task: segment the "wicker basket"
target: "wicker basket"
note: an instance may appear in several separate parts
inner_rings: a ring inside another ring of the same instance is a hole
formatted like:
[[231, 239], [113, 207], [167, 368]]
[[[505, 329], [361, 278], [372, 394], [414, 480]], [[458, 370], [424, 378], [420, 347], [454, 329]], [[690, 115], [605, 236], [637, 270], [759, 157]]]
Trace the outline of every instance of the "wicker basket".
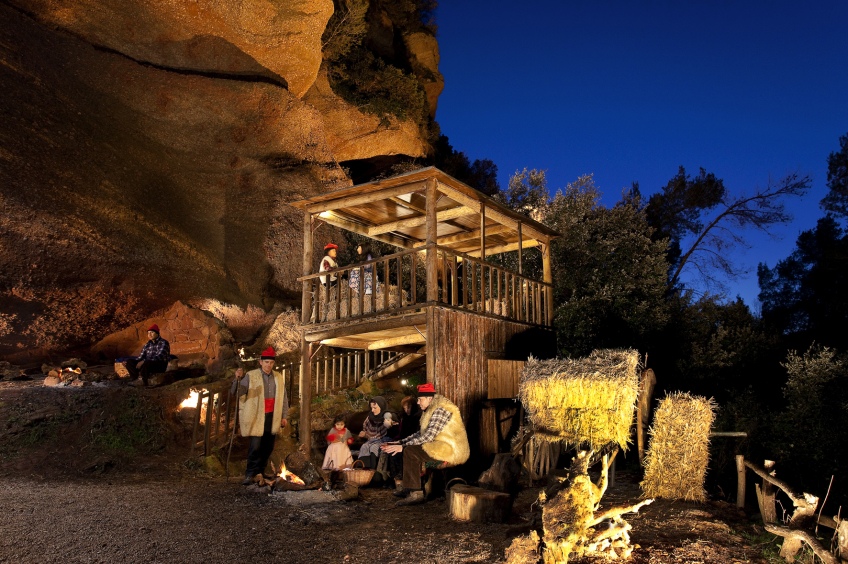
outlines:
[[[352, 467], [341, 470], [344, 476], [345, 483], [357, 486], [365, 486], [370, 482], [375, 472], [375, 469], [365, 469], [363, 460], [356, 460]], [[357, 463], [361, 463], [363, 467], [362, 469], [355, 468]]]

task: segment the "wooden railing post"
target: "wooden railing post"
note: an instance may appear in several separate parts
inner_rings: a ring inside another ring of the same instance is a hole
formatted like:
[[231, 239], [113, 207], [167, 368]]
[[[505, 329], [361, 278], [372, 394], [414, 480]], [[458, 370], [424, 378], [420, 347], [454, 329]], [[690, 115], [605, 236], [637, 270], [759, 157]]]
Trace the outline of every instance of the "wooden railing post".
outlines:
[[746, 472], [743, 455], [736, 455], [737, 483], [737, 496], [736, 505], [740, 508], [744, 508], [746, 491]]
[[436, 212], [437, 184], [435, 178], [428, 181], [426, 189], [426, 265], [427, 274], [426, 278], [427, 292], [426, 296], [427, 302], [432, 303], [438, 300], [437, 255], [436, 241], [437, 239], [437, 217]]

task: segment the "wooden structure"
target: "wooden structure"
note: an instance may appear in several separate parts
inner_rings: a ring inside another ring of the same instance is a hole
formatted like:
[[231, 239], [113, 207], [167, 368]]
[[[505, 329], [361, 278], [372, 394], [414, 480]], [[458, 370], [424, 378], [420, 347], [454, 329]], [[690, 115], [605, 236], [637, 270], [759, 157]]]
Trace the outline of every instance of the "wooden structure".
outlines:
[[[304, 212], [304, 245], [302, 287], [302, 341], [300, 438], [307, 446], [310, 440], [310, 401], [311, 359], [320, 345], [348, 349], [397, 351], [399, 362], [426, 366], [427, 381], [434, 382], [438, 391], [456, 403], [463, 414], [473, 445], [481, 401], [489, 399], [489, 389], [503, 389], [489, 383], [489, 360], [523, 360], [530, 354], [549, 357], [554, 351], [550, 243], [559, 234], [537, 222], [511, 210], [435, 168], [425, 168], [407, 174], [338, 190], [291, 204]], [[319, 259], [314, 249], [324, 247], [312, 235], [321, 222], [396, 246], [398, 252], [317, 274]], [[542, 255], [542, 281], [524, 275], [524, 252], [537, 247]], [[517, 272], [490, 262], [491, 256], [514, 251], [518, 253]], [[353, 290], [346, 281], [353, 275], [361, 281], [373, 279], [373, 292]], [[512, 378], [514, 370], [501, 371]]]

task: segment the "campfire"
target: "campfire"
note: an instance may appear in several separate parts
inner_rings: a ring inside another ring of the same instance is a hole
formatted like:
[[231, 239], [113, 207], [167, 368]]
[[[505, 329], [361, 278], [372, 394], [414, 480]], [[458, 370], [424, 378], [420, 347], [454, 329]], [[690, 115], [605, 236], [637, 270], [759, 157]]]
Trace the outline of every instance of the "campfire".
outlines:
[[186, 408], [196, 408], [199, 396], [199, 391], [191, 388], [189, 396], [180, 403], [179, 408], [180, 410]]
[[315, 490], [321, 487], [323, 481], [319, 479], [312, 480], [307, 484], [305, 480], [288, 469], [284, 462], [278, 472], [273, 462], [271, 462], [271, 466], [274, 473], [274, 478], [267, 478], [260, 474], [255, 477], [255, 485], [260, 492], [283, 491], [296, 491]]

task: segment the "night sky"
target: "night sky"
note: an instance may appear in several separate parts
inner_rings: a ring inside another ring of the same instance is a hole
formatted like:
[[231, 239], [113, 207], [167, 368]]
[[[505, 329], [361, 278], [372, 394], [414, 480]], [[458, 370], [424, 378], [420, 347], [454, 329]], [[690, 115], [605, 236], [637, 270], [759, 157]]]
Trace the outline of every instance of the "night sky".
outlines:
[[[826, 192], [826, 157], [839, 149], [839, 137], [848, 131], [848, 2], [732, 1], [543, 1], [527, 2], [442, 0], [437, 11], [440, 69], [447, 81], [435, 116], [453, 146], [473, 159], [488, 158], [497, 164], [502, 188], [514, 172], [525, 167], [545, 169], [552, 192], [584, 174], [592, 173], [607, 205], [614, 205], [624, 188], [637, 180], [645, 197], [662, 188], [682, 164], [693, 177], [701, 167], [716, 174], [733, 194], [749, 193], [793, 172], [812, 175], [813, 188], [805, 198], [788, 203], [796, 220], [775, 230], [778, 240], [750, 232], [751, 250], [735, 253], [735, 262], [750, 274], [728, 284], [728, 297], [739, 295], [757, 312], [756, 264], [762, 261], [771, 266], [792, 252], [798, 233], [813, 226], [822, 213], [818, 204]], [[683, 280], [698, 290], [704, 290], [692, 278]]]

